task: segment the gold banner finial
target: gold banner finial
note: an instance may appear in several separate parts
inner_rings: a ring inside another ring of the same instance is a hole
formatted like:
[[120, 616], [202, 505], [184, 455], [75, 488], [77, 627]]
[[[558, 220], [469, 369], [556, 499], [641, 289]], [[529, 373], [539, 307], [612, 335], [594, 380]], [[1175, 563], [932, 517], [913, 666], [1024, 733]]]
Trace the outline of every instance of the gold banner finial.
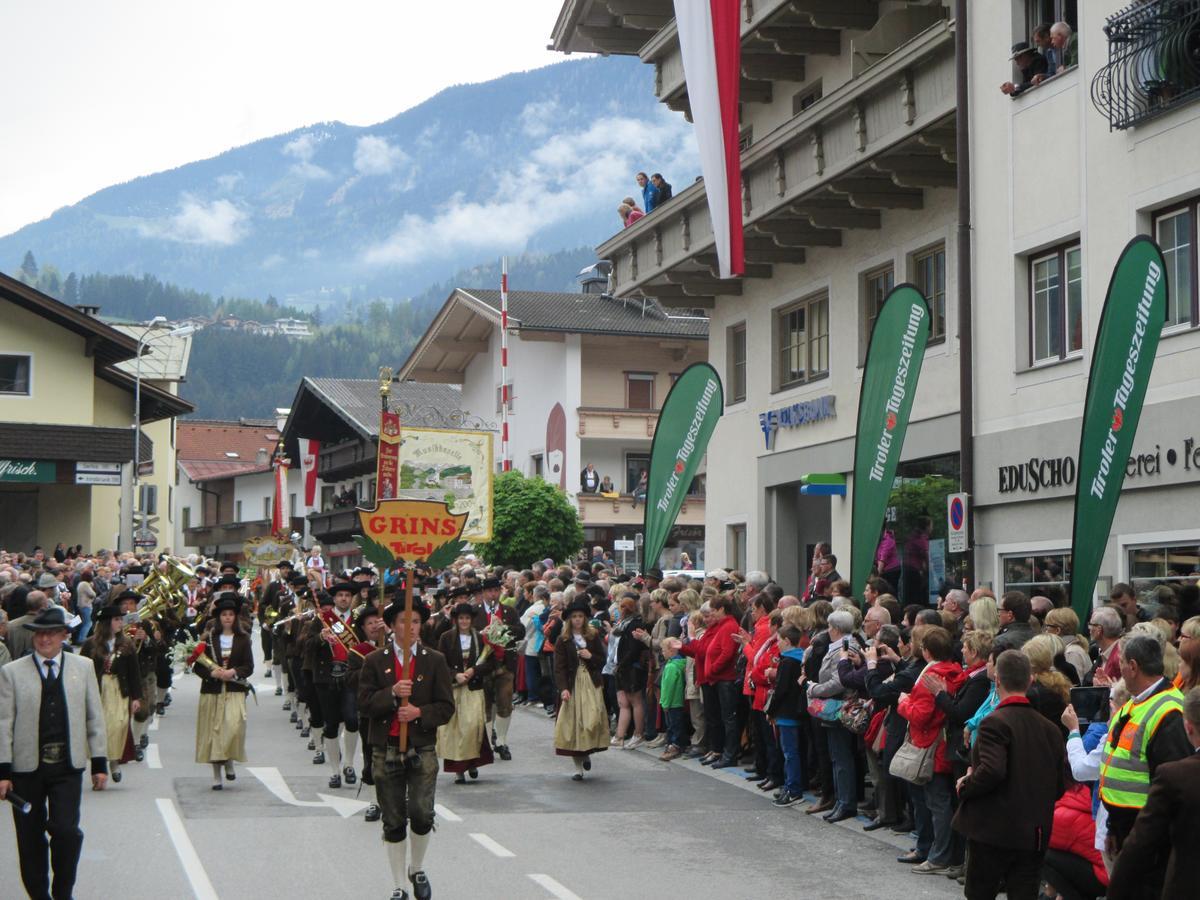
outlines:
[[393, 377], [393, 370], [389, 367], [384, 366], [379, 369], [379, 392], [382, 397], [387, 397], [390, 393], [390, 387]]

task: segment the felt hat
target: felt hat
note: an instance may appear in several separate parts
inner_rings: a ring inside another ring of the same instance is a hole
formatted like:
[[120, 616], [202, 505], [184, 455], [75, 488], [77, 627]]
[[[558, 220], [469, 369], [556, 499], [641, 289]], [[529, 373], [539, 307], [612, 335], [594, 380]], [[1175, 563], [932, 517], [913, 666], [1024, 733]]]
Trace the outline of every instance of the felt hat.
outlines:
[[474, 618], [477, 611], [475, 607], [468, 603], [459, 603], [454, 606], [452, 613], [452, 618], [456, 619], [463, 614]]
[[96, 621], [103, 621], [117, 618], [122, 615], [115, 604], [110, 604], [101, 608], [95, 612], [94, 617]]
[[[391, 625], [399, 614], [405, 609], [403, 600], [391, 603], [384, 611], [383, 617], [386, 624]], [[419, 613], [422, 623], [428, 621], [430, 614], [429, 608], [423, 603], [414, 598], [412, 606], [413, 610]]]
[[589, 618], [593, 615], [590, 607], [586, 600], [577, 596], [567, 608], [564, 613], [564, 617], [569, 618], [573, 613], [580, 612], [584, 614], [585, 618]]
[[70, 629], [71, 616], [64, 608], [57, 606], [49, 606], [39, 612], [37, 616], [32, 620], [23, 624], [25, 629], [33, 631], [42, 631], [60, 629]]
[[241, 596], [235, 592], [230, 591], [221, 593], [217, 599], [213, 611], [218, 614], [226, 610], [231, 610], [239, 613], [243, 602]]

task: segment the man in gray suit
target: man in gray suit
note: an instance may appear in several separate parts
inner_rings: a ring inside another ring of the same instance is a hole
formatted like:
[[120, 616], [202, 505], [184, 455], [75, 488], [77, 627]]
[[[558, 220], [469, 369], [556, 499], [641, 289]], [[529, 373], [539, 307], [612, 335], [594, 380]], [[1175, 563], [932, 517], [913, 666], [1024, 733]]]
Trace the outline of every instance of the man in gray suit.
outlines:
[[[93, 790], [103, 790], [107, 782], [106, 737], [100, 693], [92, 661], [63, 650], [71, 625], [69, 614], [60, 607], [49, 607], [22, 627], [32, 633], [33, 653], [0, 668], [0, 801], [12, 792], [31, 804], [31, 810], [24, 815], [14, 804], [14, 819], [22, 881], [32, 900], [71, 900], [84, 833], [79, 828], [83, 769], [90, 766]], [[52, 890], [49, 874], [53, 867]]]
[[13, 660], [19, 659], [32, 651], [32, 644], [33, 632], [23, 626], [36, 619], [40, 612], [49, 606], [49, 599], [46, 593], [39, 590], [29, 591], [26, 599], [27, 607], [27, 613], [10, 621], [7, 641], [9, 652]]

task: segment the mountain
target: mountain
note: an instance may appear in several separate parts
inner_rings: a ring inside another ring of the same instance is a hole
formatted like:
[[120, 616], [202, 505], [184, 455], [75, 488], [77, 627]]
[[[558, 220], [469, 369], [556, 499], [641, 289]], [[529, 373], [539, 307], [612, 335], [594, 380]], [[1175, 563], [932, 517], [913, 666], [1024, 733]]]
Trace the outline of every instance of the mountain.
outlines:
[[678, 186], [689, 183], [698, 169], [690, 125], [653, 100], [652, 70], [634, 59], [594, 58], [570, 61], [477, 84], [454, 86], [385, 122], [363, 128], [332, 121], [306, 127], [104, 190], [0, 239], [0, 268], [15, 272], [27, 250], [67, 271], [155, 277], [214, 295], [279, 298], [280, 302], [337, 315], [348, 300], [408, 297], [483, 259], [595, 245], [619, 228], [615, 205], [636, 191], [635, 172], [660, 171]]

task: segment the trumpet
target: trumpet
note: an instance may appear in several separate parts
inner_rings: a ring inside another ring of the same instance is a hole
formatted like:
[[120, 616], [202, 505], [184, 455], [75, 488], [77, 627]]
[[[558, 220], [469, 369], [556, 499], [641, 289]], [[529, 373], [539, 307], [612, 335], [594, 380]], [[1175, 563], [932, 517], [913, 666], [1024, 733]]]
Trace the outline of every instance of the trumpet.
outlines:
[[344, 647], [348, 654], [352, 653], [361, 659], [365, 659], [366, 655], [358, 649], [361, 642], [351, 626], [352, 623], [343, 623], [338, 615], [326, 607], [318, 613], [325, 626], [329, 628], [338, 642]]

